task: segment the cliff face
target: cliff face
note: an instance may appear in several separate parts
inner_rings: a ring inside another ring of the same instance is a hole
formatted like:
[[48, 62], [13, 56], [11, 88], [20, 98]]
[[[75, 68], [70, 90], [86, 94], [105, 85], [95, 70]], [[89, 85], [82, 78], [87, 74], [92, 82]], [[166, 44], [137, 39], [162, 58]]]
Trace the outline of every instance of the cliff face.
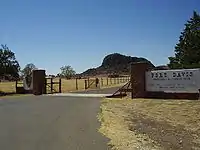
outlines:
[[101, 75], [118, 74], [129, 74], [130, 72], [130, 64], [133, 62], [147, 62], [153, 66], [154, 66], [150, 61], [144, 58], [140, 57], [134, 57], [122, 55], [118, 53], [114, 53], [114, 54], [107, 55], [103, 60], [102, 65], [96, 68], [89, 69], [81, 74], [83, 76], [90, 76]]

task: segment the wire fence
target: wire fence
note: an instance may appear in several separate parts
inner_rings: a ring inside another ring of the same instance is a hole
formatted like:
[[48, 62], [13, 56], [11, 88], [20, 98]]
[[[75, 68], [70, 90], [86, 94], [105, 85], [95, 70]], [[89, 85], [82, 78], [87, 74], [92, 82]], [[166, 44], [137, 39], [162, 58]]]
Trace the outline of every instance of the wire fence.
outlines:
[[[93, 78], [75, 79], [66, 79], [62, 78], [61, 81], [61, 90], [62, 92], [66, 92], [82, 90], [98, 88], [103, 88], [107, 87], [118, 86], [122, 85], [130, 80], [130, 77], [128, 76], [122, 76], [124, 77], [120, 77], [114, 78], [104, 77], [98, 78], [99, 81], [98, 84], [97, 86], [95, 81], [96, 79], [97, 78]], [[0, 82], [0, 93], [15, 93], [16, 91], [16, 83], [15, 81], [11, 82], [6, 81], [4, 82]], [[60, 85], [56, 84], [52, 86], [55, 91], [59, 91], [59, 86]], [[59, 78], [54, 78], [54, 82], [58, 82], [59, 80]], [[23, 86], [22, 81], [18, 81], [19, 84], [20, 82], [22, 87]], [[50, 90], [47, 86], [47, 92]], [[48, 80], [47, 82], [49, 82]]]

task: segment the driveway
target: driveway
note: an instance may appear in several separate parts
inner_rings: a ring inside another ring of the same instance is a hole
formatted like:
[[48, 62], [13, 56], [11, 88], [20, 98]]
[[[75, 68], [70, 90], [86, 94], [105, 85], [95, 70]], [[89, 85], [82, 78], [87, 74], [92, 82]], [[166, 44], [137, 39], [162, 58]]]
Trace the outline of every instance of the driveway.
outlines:
[[77, 97], [51, 96], [24, 96], [20, 97], [16, 97], [3, 99], [0, 100], [0, 149], [3, 150], [106, 150], [107, 148], [108, 139], [102, 136], [97, 130], [99, 128], [100, 124], [97, 119], [97, 115], [100, 109], [100, 102], [101, 98]]
[[77, 93], [92, 94], [107, 94], [111, 95], [118, 90], [121, 86], [117, 86], [117, 87], [106, 88], [100, 89], [94, 89], [90, 90], [90, 89], [85, 91], [71, 92], [73, 93]]

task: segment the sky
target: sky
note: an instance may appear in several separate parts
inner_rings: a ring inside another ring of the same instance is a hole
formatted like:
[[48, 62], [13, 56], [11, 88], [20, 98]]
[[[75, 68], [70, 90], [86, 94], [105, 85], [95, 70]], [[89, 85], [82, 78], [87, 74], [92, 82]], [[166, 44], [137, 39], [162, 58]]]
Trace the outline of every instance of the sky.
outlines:
[[33, 63], [39, 68], [46, 70], [47, 74], [56, 74], [60, 72], [60, 67], [66, 65], [70, 65], [79, 73], [87, 69], [99, 66], [106, 55], [117, 52], [126, 55], [140, 57], [144, 57], [148, 59], [155, 65], [162, 65], [168, 63], [168, 57], [174, 55], [174, 45], [179, 41], [180, 32], [184, 29], [184, 25], [188, 19], [192, 16], [193, 9], [200, 13], [200, 0], [0, 0], [1, 7], [0, 12], [1, 23], [0, 24], [0, 44], [6, 44], [14, 53], [22, 68], [28, 63]]

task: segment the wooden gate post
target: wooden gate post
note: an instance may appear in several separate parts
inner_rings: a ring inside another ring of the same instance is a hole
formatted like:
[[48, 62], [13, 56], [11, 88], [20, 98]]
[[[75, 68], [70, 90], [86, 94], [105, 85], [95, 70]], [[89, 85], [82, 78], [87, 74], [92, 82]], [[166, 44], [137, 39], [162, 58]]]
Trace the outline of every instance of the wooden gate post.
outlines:
[[50, 78], [50, 86], [51, 84], [50, 89], [51, 87], [50, 91], [51, 89], [51, 95], [53, 92], [53, 78]]
[[45, 80], [44, 85], [45, 83], [44, 87], [45, 91], [44, 89], [44, 94], [47, 94], [47, 79], [45, 77]]
[[61, 78], [59, 78], [59, 93], [62, 93], [62, 85]]
[[85, 89], [87, 89], [87, 80], [85, 80]]
[[78, 79], [76, 77], [76, 90], [78, 90]]
[[108, 76], [107, 78], [107, 86], [108, 84]]
[[[17, 91], [17, 88], [18, 86], [17, 85], [18, 85], [18, 81], [16, 80], [16, 83], [15, 83], [15, 89], [16, 89], [16, 91]], [[17, 93], [17, 92], [16, 92]]]

